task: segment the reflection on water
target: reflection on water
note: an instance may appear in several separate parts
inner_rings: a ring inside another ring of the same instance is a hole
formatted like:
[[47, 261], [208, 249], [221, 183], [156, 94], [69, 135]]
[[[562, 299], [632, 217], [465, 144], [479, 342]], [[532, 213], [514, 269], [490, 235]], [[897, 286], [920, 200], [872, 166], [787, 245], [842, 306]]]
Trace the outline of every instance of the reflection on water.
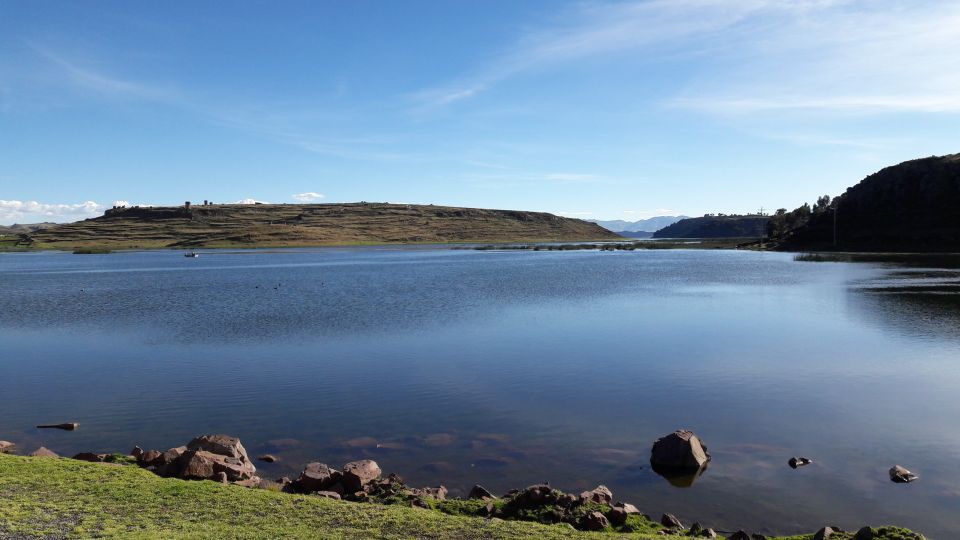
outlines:
[[[786, 254], [713, 251], [557, 252], [335, 249], [236, 253], [215, 250], [195, 260], [164, 252], [79, 256], [52, 253], [0, 255], [0, 437], [30, 448], [41, 444], [61, 453], [173, 447], [200, 433], [226, 432], [240, 437], [251, 454], [274, 453], [280, 461], [257, 466], [266, 478], [294, 474], [309, 460], [337, 464], [368, 457], [416, 484], [445, 484], [461, 496], [477, 481], [496, 492], [548, 480], [557, 488], [577, 493], [602, 483], [646, 513], [669, 512], [728, 531], [745, 527], [762, 532], [807, 533], [829, 523], [852, 529], [864, 524], [899, 523], [940, 539], [960, 536], [953, 514], [960, 503], [960, 465], [955, 458], [960, 432], [948, 428], [960, 414], [960, 312], [956, 266], [902, 260], [811, 264]], [[650, 444], [659, 437], [681, 427], [693, 429], [711, 449], [710, 471], [684, 480], [680, 490], [650, 468]], [[904, 486], [891, 484], [886, 470], [896, 462], [919, 474], [923, 480]], [[80, 421], [76, 432], [35, 431], [36, 423]], [[813, 465], [794, 470], [785, 464], [794, 454], [814, 458]]]
[[700, 468], [694, 469], [683, 469], [664, 467], [656, 465], [651, 463], [652, 470], [668, 481], [670, 485], [680, 488], [687, 488], [693, 486], [694, 482], [707, 470], [710, 462], [706, 462]]

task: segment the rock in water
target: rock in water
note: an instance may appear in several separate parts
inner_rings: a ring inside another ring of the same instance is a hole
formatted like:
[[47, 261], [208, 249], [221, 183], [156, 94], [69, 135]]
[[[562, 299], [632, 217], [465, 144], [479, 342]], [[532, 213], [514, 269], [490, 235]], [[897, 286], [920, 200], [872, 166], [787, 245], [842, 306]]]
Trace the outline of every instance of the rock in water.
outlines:
[[890, 480], [896, 483], [908, 483], [917, 480], [919, 477], [900, 465], [896, 465], [889, 470]]
[[651, 454], [651, 464], [656, 467], [681, 470], [696, 470], [702, 467], [711, 459], [706, 447], [692, 431], [686, 430], [678, 430], [673, 433], [660, 438], [654, 443]]
[[64, 423], [60, 424], [56, 424], [38, 425], [36, 427], [40, 429], [55, 429], [68, 430], [70, 431], [78, 429], [80, 423]]
[[271, 454], [265, 454], [260, 456], [257, 459], [264, 462], [269, 463], [273, 463], [277, 461], [277, 457]]
[[361, 460], [348, 463], [344, 467], [342, 473], [342, 478], [343, 486], [347, 493], [353, 493], [362, 490], [364, 486], [370, 483], [381, 475], [381, 469], [374, 460]]
[[788, 463], [791, 468], [796, 469], [803, 466], [809, 465], [812, 461], [811, 459], [803, 457], [792, 457]]

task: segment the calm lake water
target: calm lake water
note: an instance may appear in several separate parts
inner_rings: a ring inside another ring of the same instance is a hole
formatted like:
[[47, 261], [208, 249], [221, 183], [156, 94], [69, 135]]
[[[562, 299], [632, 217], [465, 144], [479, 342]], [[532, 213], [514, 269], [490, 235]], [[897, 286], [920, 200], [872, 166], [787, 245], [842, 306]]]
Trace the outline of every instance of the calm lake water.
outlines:
[[[790, 254], [723, 251], [507, 252], [372, 248], [274, 251], [211, 251], [191, 260], [174, 251], [81, 256], [61, 253], [0, 254], [0, 438], [15, 441], [27, 452], [42, 444], [60, 453], [174, 447], [203, 432], [238, 435], [251, 454], [274, 452], [282, 461], [256, 465], [265, 478], [294, 474], [313, 459], [339, 466], [351, 459], [372, 458], [413, 484], [444, 484], [461, 495], [478, 482], [497, 492], [546, 480], [559, 489], [576, 492], [602, 483], [652, 516], [668, 512], [724, 530], [789, 533], [810, 532], [824, 525], [902, 524], [936, 538], [960, 538], [960, 296], [957, 270], [887, 264], [795, 262]], [[676, 488], [649, 469], [649, 449], [655, 439], [678, 428], [694, 429], [708, 445], [714, 461], [691, 488]], [[890, 483], [886, 470], [898, 462], [922, 477], [907, 486]], [[35, 430], [35, 423], [80, 421], [76, 432]], [[814, 465], [793, 471], [785, 463], [792, 455], [812, 457]]]

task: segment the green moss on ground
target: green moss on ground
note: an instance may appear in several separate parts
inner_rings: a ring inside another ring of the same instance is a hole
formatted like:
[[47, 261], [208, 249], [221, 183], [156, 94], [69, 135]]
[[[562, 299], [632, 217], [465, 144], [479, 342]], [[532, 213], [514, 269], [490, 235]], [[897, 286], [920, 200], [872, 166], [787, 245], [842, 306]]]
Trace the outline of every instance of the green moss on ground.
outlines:
[[[294, 495], [209, 482], [161, 478], [139, 467], [110, 463], [91, 463], [67, 459], [19, 457], [0, 453], [0, 538], [70, 538], [115, 537], [143, 539], [198, 538], [299, 538], [344, 538], [557, 539], [561, 538], [610, 539], [612, 534], [578, 532], [565, 525], [545, 525], [529, 522], [490, 520], [473, 516], [480, 509], [479, 501], [430, 501], [434, 510], [391, 505], [339, 501], [313, 496]], [[654, 534], [648, 522], [635, 524], [646, 529], [617, 537], [643, 540], [689, 538]], [[877, 540], [906, 540], [914, 537], [905, 529], [881, 528]], [[812, 535], [792, 537], [788, 540], [810, 540]]]

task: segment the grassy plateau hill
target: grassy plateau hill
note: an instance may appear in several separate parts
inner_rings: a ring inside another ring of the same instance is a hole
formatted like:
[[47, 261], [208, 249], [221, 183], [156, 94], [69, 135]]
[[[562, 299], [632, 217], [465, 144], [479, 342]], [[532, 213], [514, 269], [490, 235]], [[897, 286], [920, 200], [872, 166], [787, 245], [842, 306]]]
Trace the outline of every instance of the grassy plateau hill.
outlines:
[[352, 203], [348, 204], [221, 205], [117, 208], [107, 211], [104, 216], [33, 232], [21, 237], [20, 246], [52, 249], [102, 248], [106, 249], [228, 247], [285, 247], [363, 244], [487, 242], [550, 242], [616, 240], [619, 236], [593, 223], [544, 213], [506, 210], [494, 210], [424, 205], [410, 205], [379, 203]]

